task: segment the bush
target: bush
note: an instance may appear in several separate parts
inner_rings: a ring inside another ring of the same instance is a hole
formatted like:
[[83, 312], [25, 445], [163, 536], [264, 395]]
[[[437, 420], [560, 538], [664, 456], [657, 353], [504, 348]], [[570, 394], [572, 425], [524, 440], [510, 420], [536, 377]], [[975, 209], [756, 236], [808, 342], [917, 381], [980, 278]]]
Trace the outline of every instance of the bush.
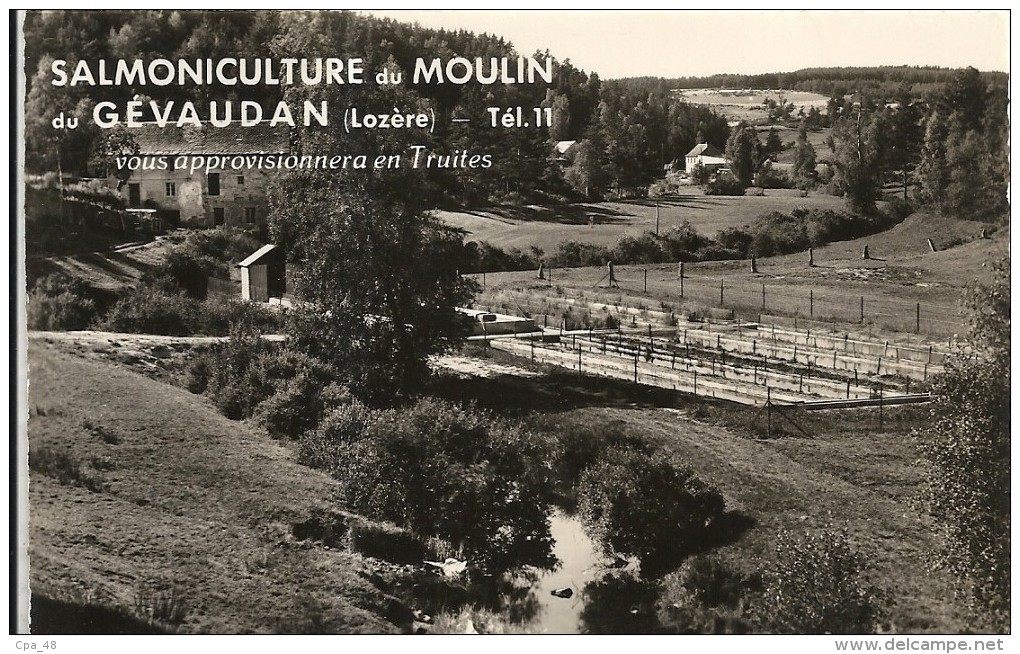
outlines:
[[657, 582], [638, 578], [630, 574], [608, 574], [599, 579], [585, 584], [582, 593], [585, 599], [580, 618], [585, 626], [585, 634], [595, 634], [638, 635], [660, 633], [661, 627], [656, 615], [655, 604], [661, 590]]
[[340, 403], [354, 401], [346, 390], [336, 385], [327, 388], [334, 389], [327, 393], [320, 382], [303, 373], [290, 380], [283, 380], [272, 395], [257, 405], [253, 415], [273, 438], [297, 438], [305, 432], [317, 427], [324, 412], [339, 405]]
[[215, 261], [236, 264], [264, 245], [248, 231], [233, 227], [222, 226], [214, 229], [190, 232], [185, 241], [180, 247], [180, 252], [185, 255], [201, 261]]
[[572, 495], [584, 472], [606, 457], [607, 452], [618, 450], [632, 450], [648, 454], [654, 450], [642, 437], [632, 435], [623, 421], [619, 420], [596, 424], [567, 421], [557, 415], [537, 420], [536, 427], [548, 432], [557, 434], [555, 457], [558, 482], [564, 495]]
[[763, 631], [770, 633], [801, 634], [873, 634], [885, 610], [885, 599], [880, 591], [867, 583], [863, 575], [865, 560], [852, 546], [845, 531], [824, 530], [797, 537], [789, 532], [781, 532], [776, 539], [776, 558], [764, 573], [764, 596], [758, 609], [757, 619]]
[[103, 329], [121, 332], [184, 336], [193, 334], [201, 309], [201, 302], [182, 293], [170, 293], [165, 287], [149, 286], [141, 286], [130, 291], [113, 305], [102, 323]]
[[90, 297], [88, 289], [82, 280], [55, 273], [39, 279], [28, 294], [27, 321], [29, 329], [54, 330], [79, 330], [88, 328], [97, 318], [96, 302]]
[[685, 561], [676, 573], [668, 576], [663, 582], [659, 603], [659, 619], [666, 629], [672, 633], [693, 634], [731, 634], [750, 633], [753, 627], [746, 616], [747, 599], [752, 593], [761, 591], [760, 577], [756, 575], [748, 576], [732, 570], [715, 559], [707, 556], [696, 556]]
[[[373, 519], [390, 521], [423, 537], [437, 537], [464, 551], [473, 561], [495, 572], [526, 564], [547, 566], [552, 560], [547, 507], [552, 495], [549, 479], [549, 444], [518, 426], [500, 421], [487, 414], [466, 410], [448, 403], [427, 398], [408, 408], [358, 413], [356, 409], [345, 415], [343, 406], [325, 420], [311, 443], [303, 443], [303, 459], [335, 460], [333, 474], [341, 483], [341, 496], [347, 507]], [[336, 432], [336, 442], [324, 438], [329, 431]]]
[[357, 442], [367, 437], [368, 425], [372, 418], [371, 412], [359, 401], [353, 399], [348, 402], [340, 404], [330, 411], [320, 422], [316, 429], [303, 433], [300, 438], [298, 458], [300, 463], [332, 473], [338, 470], [345, 456], [345, 452]]
[[430, 556], [428, 549], [420, 539], [405, 530], [389, 525], [356, 521], [350, 526], [350, 549], [363, 555], [372, 557], [395, 563], [420, 563]]
[[[205, 379], [205, 391], [224, 415], [232, 419], [252, 417], [259, 405], [275, 395], [281, 393], [261, 415], [275, 436], [297, 436], [299, 432], [291, 431], [294, 425], [313, 427], [324, 408], [319, 395], [320, 391], [329, 384], [335, 373], [329, 365], [304, 354], [265, 340], [250, 325], [233, 324], [231, 328], [231, 338], [224, 344], [211, 350], [203, 356], [205, 363], [193, 363], [191, 379], [197, 389]], [[283, 388], [299, 377], [304, 378], [289, 390]], [[305, 399], [309, 402], [307, 406], [301, 406]]]
[[101, 492], [104, 488], [101, 477], [95, 470], [84, 464], [69, 453], [45, 446], [31, 448], [29, 455], [29, 466], [30, 470], [50, 477], [65, 485], [77, 485], [94, 492]]
[[229, 273], [223, 263], [207, 256], [196, 256], [179, 249], [175, 249], [168, 253], [165, 259], [142, 279], [143, 284], [150, 283], [156, 279], [164, 277], [172, 281], [174, 285], [190, 297], [201, 300], [205, 298], [207, 294], [209, 277], [229, 278]]
[[744, 196], [744, 186], [737, 180], [730, 176], [722, 175], [710, 182], [703, 188], [706, 195], [725, 196]]
[[725, 502], [720, 493], [697, 478], [689, 468], [674, 464], [666, 455], [659, 453], [650, 455], [630, 450], [616, 449], [606, 454], [600, 463], [587, 469], [582, 475], [579, 490], [579, 509], [586, 531], [606, 552], [639, 557], [642, 564], [642, 573], [649, 576], [662, 574], [685, 557], [699, 550], [714, 527], [714, 522], [724, 514]]

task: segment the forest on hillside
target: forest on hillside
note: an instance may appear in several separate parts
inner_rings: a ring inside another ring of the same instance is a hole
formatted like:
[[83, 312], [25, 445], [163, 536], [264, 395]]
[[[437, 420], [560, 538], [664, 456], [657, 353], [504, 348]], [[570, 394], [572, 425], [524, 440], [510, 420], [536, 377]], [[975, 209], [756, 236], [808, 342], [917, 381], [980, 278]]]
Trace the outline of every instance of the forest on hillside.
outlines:
[[[434, 132], [344, 132], [336, 123], [295, 128], [291, 140], [301, 153], [395, 152], [417, 144], [438, 155], [491, 154], [494, 166], [473, 168], [453, 167], [414, 171], [417, 200], [425, 207], [483, 206], [488, 204], [590, 200], [642, 193], [697, 143], [707, 142], [727, 151], [742, 187], [776, 180], [761, 170], [778, 145], [762, 144], [744, 125], [733, 128], [711, 108], [683, 102], [674, 89], [703, 86], [805, 89], [832, 95], [826, 113], [794, 114], [791, 106], [769, 107], [768, 120], [792, 127], [833, 130], [829, 152], [810, 153], [799, 141], [800, 177], [783, 183], [814, 182], [814, 161], [832, 161], [836, 181], [826, 189], [841, 195], [862, 191], [867, 209], [884, 182], [897, 177], [915, 188], [917, 199], [951, 210], [967, 207], [973, 218], [1001, 214], [1009, 159], [1006, 74], [924, 67], [807, 68], [791, 73], [607, 80], [555, 58], [555, 52], [521, 53], [499, 35], [427, 28], [350, 12], [114, 10], [28, 12], [24, 26], [26, 71], [26, 169], [31, 173], [59, 172], [77, 177], [108, 171], [112, 153], [131, 151], [130, 129], [101, 130], [91, 119], [95, 103], [107, 101], [122, 107], [130, 99], [195, 103], [200, 113], [212, 100], [253, 101], [268, 108], [283, 100], [360, 107], [366, 111], [427, 110], [436, 113]], [[53, 86], [52, 61], [62, 58], [70, 71], [77, 61], [221, 59], [225, 57], [278, 60], [289, 57], [360, 57], [366, 71], [402, 72], [408, 82], [400, 85], [137, 85]], [[417, 59], [518, 57], [553, 58], [551, 84], [413, 84], [409, 75]], [[487, 107], [547, 108], [551, 124], [527, 129], [492, 129], [485, 120]], [[55, 130], [51, 122], [61, 111], [80, 119], [77, 130]], [[577, 141], [567, 154], [559, 155], [551, 146], [558, 141]], [[471, 116], [471, 122], [452, 122], [454, 116]]]

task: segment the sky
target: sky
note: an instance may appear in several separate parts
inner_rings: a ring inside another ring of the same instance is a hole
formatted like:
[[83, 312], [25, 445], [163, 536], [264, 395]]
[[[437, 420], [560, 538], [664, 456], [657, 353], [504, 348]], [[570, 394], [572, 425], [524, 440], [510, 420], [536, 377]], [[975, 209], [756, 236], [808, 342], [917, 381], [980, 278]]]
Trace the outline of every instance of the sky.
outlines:
[[677, 77], [729, 73], [787, 72], [806, 67], [904, 65], [956, 67], [974, 66], [980, 70], [1009, 71], [1009, 12], [1004, 10], [984, 11], [832, 11], [774, 10], [770, 11], [590, 10], [373, 10], [365, 12], [435, 28], [458, 29], [495, 34], [512, 41], [521, 55], [547, 49], [559, 60], [568, 59], [577, 67], [606, 79], [637, 76]]

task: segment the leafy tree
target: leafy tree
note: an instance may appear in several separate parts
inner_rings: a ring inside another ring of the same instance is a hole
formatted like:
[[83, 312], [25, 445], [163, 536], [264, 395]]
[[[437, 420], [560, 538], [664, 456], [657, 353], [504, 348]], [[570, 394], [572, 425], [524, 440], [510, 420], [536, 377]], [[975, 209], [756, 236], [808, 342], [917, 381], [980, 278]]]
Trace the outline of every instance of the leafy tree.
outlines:
[[918, 169], [920, 186], [919, 193], [922, 202], [933, 205], [938, 206], [942, 203], [945, 189], [948, 185], [949, 173], [945, 155], [949, 131], [948, 123], [944, 114], [936, 110], [929, 114], [924, 123], [924, 136]]
[[96, 140], [90, 164], [91, 168], [103, 174], [113, 175], [119, 181], [118, 188], [122, 187], [130, 179], [132, 171], [128, 166], [118, 167], [116, 159], [139, 154], [140, 149], [134, 138], [127, 128], [122, 125], [112, 129], [108, 133]]
[[970, 349], [949, 362], [932, 387], [931, 425], [917, 431], [921, 449], [930, 466], [929, 481], [923, 497], [938, 524], [942, 542], [935, 563], [955, 575], [979, 625], [1008, 633], [1010, 622], [1011, 437], [1010, 430], [1010, 290], [1008, 256], [995, 263], [993, 283], [971, 289], [966, 300], [971, 313]]
[[731, 135], [726, 145], [726, 155], [730, 163], [730, 169], [736, 180], [745, 187], [751, 184], [754, 175], [763, 160], [762, 148], [755, 129], [742, 121]]
[[724, 513], [725, 503], [721, 494], [701, 480], [689, 468], [676, 465], [664, 454], [647, 454], [630, 450], [616, 450], [608, 453], [600, 463], [587, 469], [583, 474], [579, 486], [579, 510], [584, 528], [607, 552], [640, 557], [643, 575], [657, 576], [703, 545], [713, 523]]
[[838, 121], [829, 138], [829, 145], [833, 152], [832, 164], [836, 189], [846, 197], [848, 207], [851, 212], [869, 215], [874, 214], [881, 189], [881, 171], [880, 167], [881, 155], [877, 133], [880, 128], [876, 119], [862, 119], [862, 113], [866, 110], [862, 105], [854, 118], [844, 118]]
[[475, 288], [472, 281], [459, 278], [454, 262], [464, 259], [462, 234], [442, 225], [435, 217], [392, 198], [370, 198], [347, 186], [336, 176], [307, 172], [289, 177], [271, 195], [271, 232], [287, 241], [301, 268], [295, 277], [297, 295], [306, 302], [295, 311], [291, 331], [297, 348], [334, 365], [354, 394], [369, 403], [384, 404], [421, 391], [428, 372], [427, 357], [455, 346], [465, 332], [464, 323], [454, 307], [466, 305]]
[[806, 121], [802, 121], [798, 132], [798, 136], [795, 147], [793, 172], [797, 184], [803, 188], [813, 184], [816, 170], [816, 154], [814, 148], [808, 140]]
[[577, 143], [574, 148], [573, 161], [564, 172], [565, 181], [577, 192], [581, 194], [587, 199], [600, 197], [605, 188], [607, 177], [601, 161], [596, 142], [585, 140]]
[[763, 632], [791, 634], [865, 634], [874, 632], [884, 612], [886, 602], [882, 593], [868, 583], [864, 576], [865, 558], [854, 549], [845, 531], [825, 530], [798, 536], [784, 530], [776, 538], [775, 559], [763, 573], [765, 592], [757, 611], [757, 619]]
[[950, 112], [959, 113], [962, 123], [963, 130], [972, 130], [979, 129], [986, 107], [987, 86], [981, 78], [979, 71], [971, 66], [955, 73], [947, 85], [943, 100]]

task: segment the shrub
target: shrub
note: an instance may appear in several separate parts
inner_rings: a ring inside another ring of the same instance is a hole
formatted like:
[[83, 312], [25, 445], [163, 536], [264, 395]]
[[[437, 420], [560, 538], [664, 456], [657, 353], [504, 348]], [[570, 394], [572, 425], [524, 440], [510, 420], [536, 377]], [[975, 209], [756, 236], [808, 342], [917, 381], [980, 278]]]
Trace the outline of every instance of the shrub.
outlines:
[[706, 195], [727, 196], [740, 196], [744, 195], [744, 186], [739, 181], [732, 177], [727, 175], [722, 175], [710, 182], [703, 188]]
[[[249, 325], [235, 323], [231, 325], [231, 337], [226, 343], [212, 349], [203, 355], [204, 363], [193, 363], [189, 383], [196, 388], [204, 388], [206, 393], [227, 417], [234, 419], [253, 416], [258, 406], [276, 394], [281, 393], [264, 412], [263, 417], [276, 432], [276, 436], [286, 435], [296, 436], [300, 432], [289, 431], [296, 426], [305, 425], [307, 429], [315, 424], [324, 407], [318, 393], [329, 384], [335, 373], [329, 365], [319, 360], [263, 339], [260, 333]], [[283, 388], [289, 384], [295, 384], [289, 391]], [[310, 401], [307, 407], [300, 405], [305, 400]]]
[[536, 426], [544, 431], [557, 434], [555, 457], [558, 480], [565, 494], [572, 493], [579, 481], [583, 472], [604, 458], [607, 452], [615, 450], [632, 450], [647, 453], [652, 452], [652, 447], [642, 438], [631, 434], [623, 421], [619, 420], [596, 424], [568, 421], [556, 416], [539, 419]]
[[94, 492], [101, 492], [104, 488], [101, 477], [94, 471], [67, 452], [61, 451], [45, 446], [32, 448], [29, 453], [29, 466], [30, 470], [53, 478], [60, 483], [66, 485], [78, 485]]
[[324, 389], [321, 382], [303, 372], [294, 378], [281, 381], [273, 394], [258, 404], [254, 411], [254, 416], [273, 438], [297, 438], [305, 432], [317, 427], [324, 412], [343, 403], [354, 401], [347, 390], [336, 385], [332, 385]]
[[746, 607], [750, 594], [761, 590], [760, 578], [756, 575], [748, 576], [735, 571], [709, 556], [696, 556], [685, 561], [676, 573], [668, 576], [663, 580], [659, 604], [659, 620], [669, 632], [685, 634], [737, 634], [750, 633], [753, 625], [746, 616]]
[[168, 253], [163, 261], [145, 276], [141, 279], [143, 284], [160, 277], [165, 277], [173, 281], [175, 285], [189, 296], [196, 299], [204, 299], [207, 294], [209, 277], [214, 276], [222, 278], [228, 278], [229, 274], [224, 264], [207, 256], [195, 256], [180, 249], [175, 249]]
[[103, 328], [110, 331], [157, 334], [179, 336], [191, 335], [201, 309], [199, 301], [180, 293], [173, 293], [164, 288], [153, 286], [141, 286], [130, 291], [113, 305], [102, 323]]
[[390, 525], [357, 521], [351, 524], [349, 535], [351, 550], [372, 557], [395, 563], [420, 563], [430, 556], [428, 549], [420, 539], [407, 531]]
[[345, 456], [344, 452], [360, 440], [367, 437], [367, 428], [372, 416], [367, 408], [357, 400], [353, 400], [340, 404], [329, 412], [320, 422], [316, 429], [302, 433], [300, 438], [298, 459], [300, 463], [332, 473], [336, 470]]
[[612, 259], [612, 254], [608, 248], [598, 245], [573, 241], [567, 241], [560, 244], [556, 253], [551, 258], [551, 265], [563, 267], [602, 266]]
[[776, 539], [775, 558], [764, 572], [765, 592], [757, 612], [757, 620], [764, 631], [771, 633], [806, 634], [854, 634], [873, 633], [885, 609], [885, 598], [880, 591], [867, 583], [863, 574], [865, 566], [864, 558], [853, 548], [845, 531], [824, 530], [808, 533], [798, 537], [789, 532], [780, 532]]
[[579, 490], [579, 509], [586, 531], [606, 552], [640, 557], [643, 575], [655, 576], [664, 572], [688, 555], [697, 551], [716, 520], [724, 514], [725, 502], [720, 493], [697, 478], [689, 468], [674, 464], [664, 453], [647, 454], [630, 450], [616, 449], [606, 454], [600, 463], [587, 469], [582, 475]]
[[741, 258], [747, 258], [754, 240], [754, 236], [745, 228], [738, 228], [732, 227], [719, 231], [716, 236], [716, 239], [723, 248], [731, 249], [741, 254]]
[[244, 259], [263, 245], [255, 236], [244, 230], [233, 227], [222, 226], [214, 229], [190, 232], [187, 238], [180, 248], [181, 252], [200, 260], [212, 260], [222, 262], [236, 263]]
[[96, 302], [89, 295], [88, 288], [82, 280], [57, 273], [38, 279], [28, 295], [27, 320], [29, 329], [56, 330], [78, 330], [88, 328], [97, 318]]
[[[487, 568], [498, 571], [525, 564], [544, 565], [551, 563], [551, 542], [547, 514], [550, 497], [548, 443], [519, 426], [505, 423], [487, 414], [466, 410], [442, 401], [428, 399], [403, 409], [345, 415], [343, 406], [326, 419], [304, 460], [317, 456], [335, 457], [334, 475], [341, 483], [341, 497], [350, 509], [377, 520], [387, 520], [424, 537], [434, 536], [447, 541]], [[329, 444], [323, 436], [335, 429], [339, 441]]]
[[600, 579], [586, 583], [581, 592], [585, 599], [580, 618], [585, 626], [585, 634], [605, 634], [636, 635], [658, 633], [662, 630], [655, 611], [655, 603], [659, 595], [660, 587], [658, 582], [639, 578], [631, 574], [608, 574]]

